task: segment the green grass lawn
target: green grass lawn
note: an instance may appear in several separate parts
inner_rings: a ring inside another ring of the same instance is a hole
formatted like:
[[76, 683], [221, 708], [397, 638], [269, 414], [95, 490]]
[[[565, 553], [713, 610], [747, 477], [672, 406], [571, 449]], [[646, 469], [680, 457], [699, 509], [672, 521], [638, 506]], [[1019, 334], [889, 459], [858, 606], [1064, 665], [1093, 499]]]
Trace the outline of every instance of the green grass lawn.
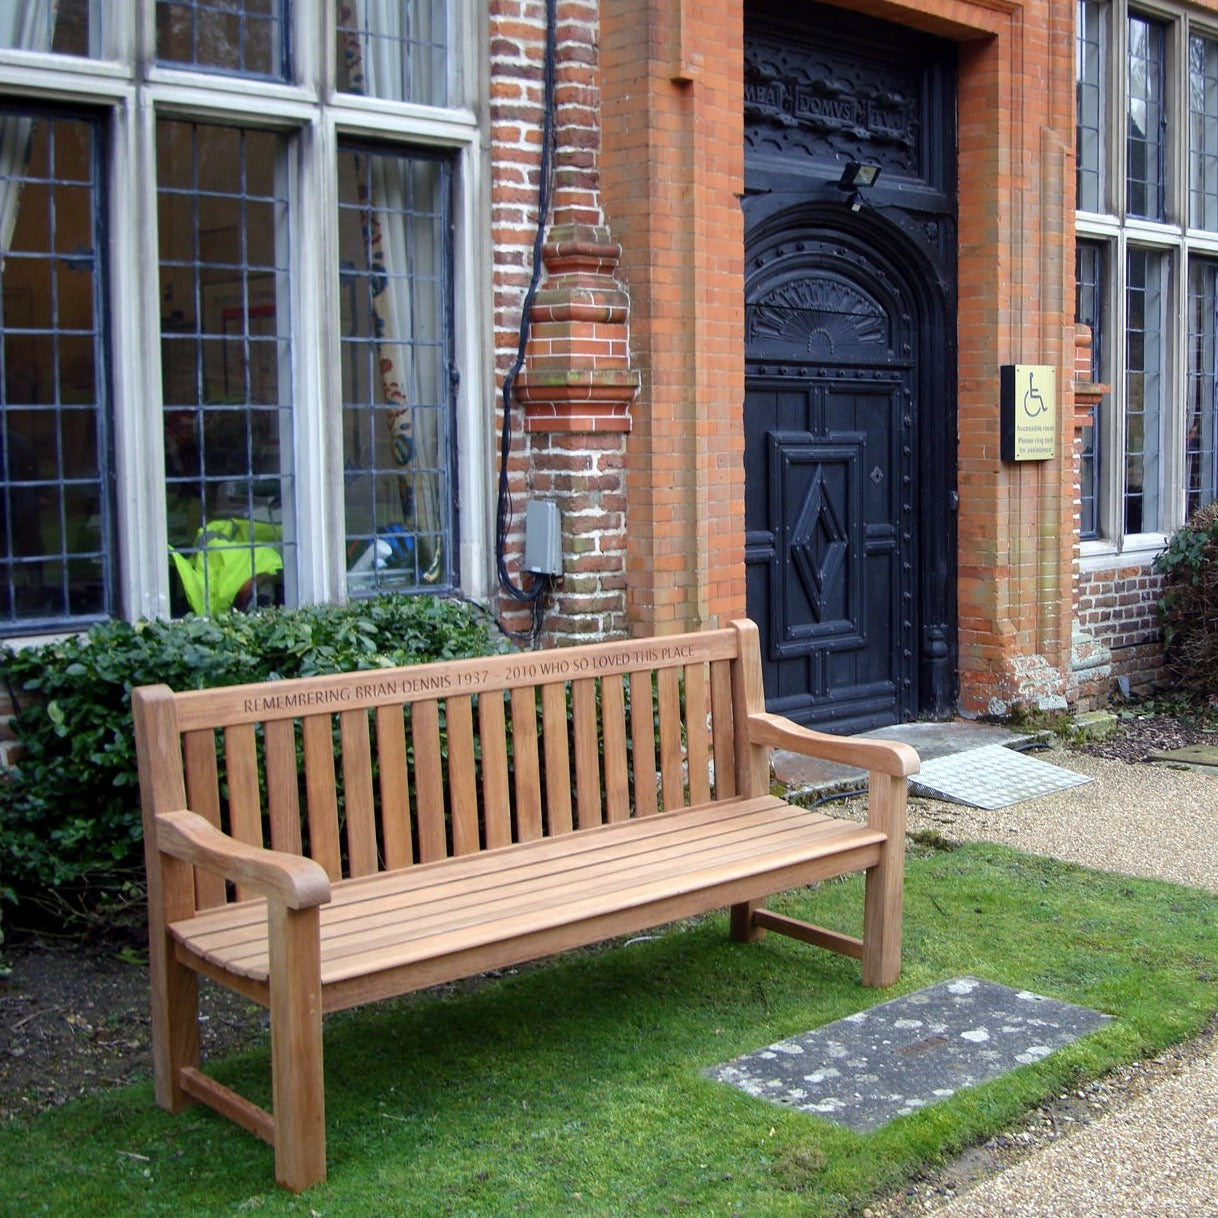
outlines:
[[[728, 941], [724, 916], [671, 926], [640, 942], [569, 956], [453, 995], [426, 994], [335, 1016], [325, 1027], [329, 1181], [297, 1198], [274, 1188], [271, 1149], [202, 1108], [172, 1118], [154, 1107], [150, 1084], [138, 1085], [0, 1127], [0, 1214], [101, 1216], [262, 1214], [336, 1217], [402, 1215], [831, 1215], [859, 1213], [869, 1198], [898, 1186], [918, 1170], [1000, 1129], [1041, 1098], [1191, 1035], [1218, 1006], [1218, 899], [1213, 894], [1101, 873], [988, 845], [911, 856], [908, 867], [903, 978], [891, 991], [862, 989], [856, 963], [773, 935], [753, 946]], [[705, 1067], [946, 978], [964, 973], [1086, 1005], [1117, 1016], [1107, 1027], [1044, 1060], [863, 1135], [746, 1096], [700, 1075]], [[857, 878], [786, 896], [774, 906], [857, 932], [862, 890]], [[265, 1104], [269, 1087], [266, 1049], [212, 1066], [213, 1073]]]

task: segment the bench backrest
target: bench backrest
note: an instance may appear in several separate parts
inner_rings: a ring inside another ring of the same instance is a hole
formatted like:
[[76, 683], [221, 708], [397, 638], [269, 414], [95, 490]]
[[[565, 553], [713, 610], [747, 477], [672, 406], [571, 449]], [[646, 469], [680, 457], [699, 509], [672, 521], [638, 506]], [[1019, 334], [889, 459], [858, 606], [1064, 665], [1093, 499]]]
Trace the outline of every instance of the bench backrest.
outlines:
[[[244, 843], [309, 855], [323, 866], [332, 880], [470, 853], [717, 799], [764, 793], [768, 779], [765, 750], [753, 749], [733, 727], [749, 711], [763, 709], [757, 631], [751, 622], [714, 631], [188, 692], [153, 685], [132, 691], [146, 834], [155, 833], [154, 813], [189, 808]], [[227, 892], [221, 878], [196, 872], [196, 906], [203, 909], [242, 895]]]

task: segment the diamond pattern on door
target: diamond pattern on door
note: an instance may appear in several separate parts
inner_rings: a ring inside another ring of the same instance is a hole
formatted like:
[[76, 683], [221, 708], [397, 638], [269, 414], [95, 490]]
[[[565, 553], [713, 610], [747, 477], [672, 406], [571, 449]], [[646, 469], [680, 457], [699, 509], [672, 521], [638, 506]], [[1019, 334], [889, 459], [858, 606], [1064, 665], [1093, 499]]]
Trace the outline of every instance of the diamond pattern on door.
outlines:
[[817, 641], [831, 638], [840, 644], [858, 638], [863, 597], [862, 566], [856, 559], [863, 553], [860, 465], [862, 449], [860, 437], [847, 435], [818, 440], [808, 432], [769, 431], [771, 506], [777, 560], [770, 568], [773, 585], [770, 597], [772, 646], [777, 656], [801, 654]]
[[823, 468], [817, 467], [791, 534], [790, 556], [818, 620], [824, 620], [828, 603], [835, 594], [840, 598], [840, 586], [844, 573], [848, 539], [828, 487]]

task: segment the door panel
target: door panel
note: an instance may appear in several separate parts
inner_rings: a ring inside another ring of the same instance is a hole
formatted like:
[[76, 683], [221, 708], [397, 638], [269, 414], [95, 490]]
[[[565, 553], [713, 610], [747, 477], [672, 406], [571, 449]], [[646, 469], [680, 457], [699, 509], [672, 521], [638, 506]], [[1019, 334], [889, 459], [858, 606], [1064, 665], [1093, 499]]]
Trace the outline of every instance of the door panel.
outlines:
[[900, 446], [906, 378], [861, 386], [856, 379], [863, 368], [833, 370], [807, 368], [801, 390], [750, 376], [746, 399], [746, 480], [749, 487], [766, 487], [764, 509], [758, 495], [751, 498], [756, 514], [748, 520], [746, 561], [750, 612], [762, 622], [766, 640], [763, 662], [770, 708], [807, 722], [860, 723], [893, 722], [900, 718], [903, 683], [909, 676], [900, 617], [909, 568], [900, 555], [901, 518], [909, 500], [900, 498], [901, 472], [893, 463]]

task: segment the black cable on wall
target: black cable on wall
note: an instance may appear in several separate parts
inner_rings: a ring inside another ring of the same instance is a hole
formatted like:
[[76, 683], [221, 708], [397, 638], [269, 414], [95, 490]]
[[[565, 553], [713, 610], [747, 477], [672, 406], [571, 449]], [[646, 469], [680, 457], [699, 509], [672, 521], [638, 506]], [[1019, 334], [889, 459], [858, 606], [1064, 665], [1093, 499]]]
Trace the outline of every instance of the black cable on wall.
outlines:
[[508, 480], [508, 465], [511, 441], [512, 398], [515, 383], [523, 366], [530, 325], [531, 310], [539, 284], [543, 267], [542, 253], [551, 197], [552, 154], [555, 119], [556, 9], [556, 0], [546, 0], [546, 21], [543, 84], [543, 137], [539, 170], [537, 221], [533, 246], [533, 262], [530, 282], [522, 306], [516, 357], [504, 379], [502, 392], [503, 410], [496, 527], [496, 555], [499, 584], [512, 600], [534, 605], [533, 637], [535, 641], [540, 629], [540, 599], [549, 586], [549, 576], [537, 576], [531, 588], [526, 590], [515, 584], [507, 567], [505, 557], [506, 536], [511, 523], [512, 509]]

